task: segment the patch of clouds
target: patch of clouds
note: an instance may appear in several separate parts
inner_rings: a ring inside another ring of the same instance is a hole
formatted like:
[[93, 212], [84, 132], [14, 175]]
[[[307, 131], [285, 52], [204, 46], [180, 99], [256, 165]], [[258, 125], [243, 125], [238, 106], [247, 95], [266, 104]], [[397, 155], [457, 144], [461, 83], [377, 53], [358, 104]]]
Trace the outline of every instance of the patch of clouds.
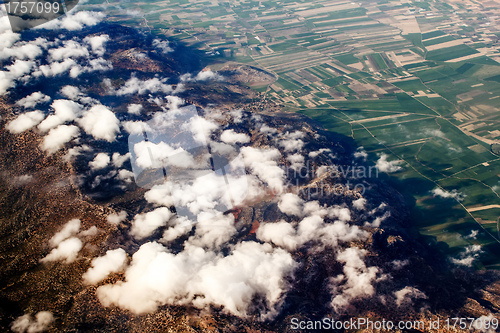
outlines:
[[119, 121], [113, 112], [103, 105], [94, 105], [91, 109], [84, 113], [82, 118], [78, 119], [78, 123], [82, 126], [86, 133], [92, 135], [95, 139], [99, 140], [101, 139], [106, 141], [111, 142], [115, 140], [117, 134], [120, 131], [119, 126], [120, 122]]
[[140, 104], [129, 104], [127, 108], [127, 112], [131, 114], [138, 115], [140, 114], [143, 109], [143, 106]]
[[142, 239], [150, 236], [159, 228], [165, 226], [170, 219], [173, 215], [169, 208], [161, 207], [156, 209], [151, 212], [139, 214], [135, 216], [132, 223], [131, 234], [138, 239]]
[[172, 93], [173, 89], [171, 85], [166, 84], [167, 79], [162, 79], [154, 78], [142, 81], [133, 75], [129, 80], [126, 81], [124, 85], [119, 88], [115, 93], [119, 96], [137, 94], [142, 95], [148, 93], [156, 93], [160, 92], [165, 93]]
[[114, 167], [118, 168], [122, 167], [125, 162], [130, 159], [131, 154], [130, 153], [130, 152], [123, 155], [117, 152], [115, 152], [114, 154], [113, 152], [112, 158], [111, 160]]
[[152, 43], [153, 47], [161, 51], [161, 53], [166, 54], [174, 51], [174, 50], [170, 45], [169, 41], [165, 40], [154, 39]]
[[122, 271], [126, 267], [127, 257], [126, 252], [122, 249], [117, 249], [113, 250], [108, 250], [104, 256], [96, 258], [92, 260], [91, 266], [83, 276], [83, 279], [86, 284], [96, 284], [102, 281], [107, 278], [110, 274]]
[[448, 198], [454, 199], [458, 201], [462, 201], [465, 199], [466, 195], [460, 192], [459, 193], [456, 189], [450, 190], [452, 191], [447, 191], [441, 188], [436, 187], [436, 188], [431, 191], [434, 197], [438, 197], [447, 199]]
[[388, 155], [383, 153], [377, 161], [376, 163], [376, 167], [379, 171], [389, 173], [393, 173], [402, 170], [402, 167], [399, 165], [403, 162], [402, 161], [396, 160], [392, 161], [388, 161]]
[[54, 153], [63, 147], [66, 143], [79, 136], [79, 130], [77, 126], [71, 125], [59, 125], [59, 126], [50, 130], [48, 134], [44, 138], [41, 144], [41, 148], [49, 154], [53, 154]]
[[265, 149], [259, 149], [251, 147], [243, 147], [241, 151], [244, 163], [249, 168], [251, 172], [268, 185], [270, 189], [278, 192], [282, 192], [284, 186], [283, 182], [284, 170], [278, 166], [277, 161], [281, 155], [279, 151], [275, 148]]
[[336, 259], [344, 264], [343, 273], [331, 279], [331, 285], [333, 296], [331, 303], [334, 310], [344, 309], [353, 300], [367, 298], [373, 296], [375, 293], [374, 283], [384, 278], [380, 273], [379, 267], [373, 266], [368, 267], [364, 261], [367, 251], [356, 247], [352, 247], [341, 251], [337, 254]]
[[116, 214], [109, 214], [107, 217], [107, 222], [113, 225], [117, 225], [126, 220], [127, 216], [128, 216], [127, 212], [122, 210]]
[[250, 142], [250, 138], [247, 134], [243, 133], [238, 133], [233, 130], [235, 129], [229, 129], [231, 130], [226, 130], [222, 132], [221, 137], [220, 137], [223, 142], [230, 144], [242, 143], [246, 143]]
[[353, 206], [356, 210], [364, 210], [366, 206], [367, 200], [364, 198], [360, 198], [358, 199], [357, 199], [352, 202]]
[[481, 245], [480, 245], [474, 244], [476, 245], [471, 245], [466, 247], [456, 258], [451, 258], [451, 262], [457, 265], [461, 266], [472, 267], [474, 262], [478, 259], [483, 251]]
[[81, 221], [78, 219], [72, 219], [65, 224], [65, 226], [50, 239], [49, 243], [52, 247], [56, 247], [57, 246], [63, 241], [77, 234], [80, 230], [81, 225]]
[[57, 48], [53, 48], [48, 50], [49, 58], [51, 62], [56, 61], [60, 61], [64, 59], [73, 58], [89, 57], [89, 52], [87, 48], [83, 45], [73, 40], [67, 40], [62, 42], [63, 46]]
[[27, 109], [36, 107], [37, 105], [50, 102], [51, 98], [48, 96], [40, 92], [35, 92], [27, 96], [16, 101], [16, 105], [22, 106], [23, 107]]
[[43, 132], [47, 132], [47, 131], [67, 122], [76, 119], [81, 113], [83, 109], [83, 106], [71, 100], [55, 100], [51, 105], [54, 110], [54, 114], [50, 115], [43, 121], [38, 125], [38, 129], [39, 129]]
[[406, 287], [402, 289], [395, 292], [394, 293], [396, 305], [399, 307], [402, 306], [409, 306], [413, 305], [413, 300], [416, 299], [427, 299], [428, 297], [421, 291], [416, 288], [408, 286], [406, 286]]
[[89, 162], [90, 169], [94, 171], [105, 168], [109, 165], [111, 161], [110, 156], [106, 153], [98, 153], [93, 160]]
[[76, 260], [79, 252], [83, 248], [83, 243], [80, 239], [75, 237], [71, 237], [59, 243], [59, 245], [51, 251], [48, 255], [40, 260], [42, 262], [60, 261], [64, 260], [66, 263], [70, 263]]
[[72, 10], [72, 11], [63, 16], [57, 20], [53, 20], [38, 26], [34, 29], [61, 30], [66, 30], [73, 31], [80, 30], [87, 26], [93, 26], [98, 24], [105, 17], [104, 13], [100, 12], [88, 11], [78, 11]]
[[280, 199], [278, 204], [278, 208], [284, 213], [288, 215], [302, 216], [303, 214], [303, 207], [304, 202], [298, 195], [291, 193], [287, 193], [283, 195], [282, 195]]
[[103, 35], [91, 36], [85, 37], [83, 41], [89, 45], [91, 46], [92, 52], [98, 56], [103, 56], [106, 50], [105, 46], [108, 41], [110, 40], [109, 35], [105, 34], [101, 34]]
[[12, 133], [20, 133], [30, 129], [39, 124], [45, 117], [44, 112], [37, 110], [21, 114], [16, 118], [8, 123], [5, 127]]
[[326, 148], [322, 148], [316, 151], [312, 151], [308, 153], [308, 155], [310, 158], [314, 158], [324, 153], [331, 152], [331, 149]]
[[364, 149], [364, 147], [358, 147], [358, 149], [354, 152], [353, 156], [356, 158], [360, 159], [364, 161], [366, 161], [368, 156], [367, 152]]
[[276, 306], [280, 304], [288, 287], [283, 278], [292, 271], [296, 265], [289, 253], [281, 249], [276, 249], [269, 245], [250, 241], [235, 245], [230, 254], [224, 257], [195, 246], [189, 246], [183, 251], [177, 254], [170, 253], [165, 247], [155, 242], [146, 243], [133, 255], [131, 265], [125, 270], [125, 282], [101, 286], [97, 290], [98, 299], [106, 306], [117, 305], [138, 314], [155, 311], [159, 306], [165, 304], [180, 305], [190, 303], [199, 308], [205, 308], [210, 305], [223, 306], [223, 311], [246, 318], [253, 311], [252, 300], [258, 297], [262, 300], [262, 305], [268, 310], [264, 313], [260, 308], [262, 317], [273, 317], [276, 313]]
[[26, 314], [17, 318], [11, 325], [12, 331], [16, 333], [40, 333], [48, 330], [50, 326], [54, 321], [54, 317], [52, 313], [48, 311], [41, 311], [36, 314], [34, 320], [30, 314]]
[[219, 74], [208, 69], [209, 70], [203, 70], [201, 71], [194, 77], [189, 73], [184, 74], [180, 76], [181, 81], [185, 82], [194, 81], [221, 81], [225, 78]]

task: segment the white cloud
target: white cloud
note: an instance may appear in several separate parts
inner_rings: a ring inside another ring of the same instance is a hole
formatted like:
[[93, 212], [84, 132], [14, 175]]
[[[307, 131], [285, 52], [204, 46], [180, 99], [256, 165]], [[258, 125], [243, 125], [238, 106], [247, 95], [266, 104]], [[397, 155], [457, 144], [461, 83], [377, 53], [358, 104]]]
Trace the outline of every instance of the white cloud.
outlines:
[[172, 197], [171, 196], [170, 190], [167, 186], [161, 185], [154, 185], [150, 190], [145, 193], [145, 199], [150, 203], [152, 203], [156, 205], [161, 206], [169, 207], [174, 205], [174, 202]]
[[25, 108], [32, 108], [40, 104], [44, 103], [48, 103], [51, 99], [50, 97], [40, 92], [35, 92], [21, 99], [16, 102], [16, 105], [19, 105]]
[[131, 264], [125, 272], [125, 281], [99, 287], [97, 291], [98, 298], [106, 306], [116, 305], [137, 313], [153, 312], [162, 304], [185, 304], [189, 302], [200, 308], [204, 308], [210, 305], [222, 306], [226, 312], [245, 317], [252, 311], [252, 300], [257, 296], [262, 297], [264, 309], [259, 309], [263, 318], [275, 315], [275, 308], [282, 300], [283, 294], [288, 288], [283, 278], [293, 270], [296, 265], [289, 253], [281, 249], [275, 249], [268, 244], [259, 244], [251, 241], [237, 244], [228, 256], [220, 257], [197, 246], [189, 246], [178, 254], [169, 253], [167, 249], [158, 243], [146, 243], [133, 255]]
[[337, 276], [331, 279], [331, 285], [334, 296], [331, 303], [332, 307], [336, 310], [344, 309], [352, 300], [369, 297], [375, 295], [375, 289], [373, 284], [377, 279], [380, 270], [376, 266], [367, 267], [363, 259], [368, 251], [353, 247], [339, 252], [336, 257], [338, 261], [344, 263], [343, 274]]
[[81, 221], [78, 219], [72, 219], [65, 224], [65, 226], [50, 239], [49, 243], [52, 247], [56, 247], [57, 246], [63, 241], [75, 235], [80, 231]]
[[110, 224], [117, 225], [123, 221], [127, 218], [127, 212], [125, 211], [121, 211], [117, 214], [110, 214], [107, 216], [107, 220]]
[[284, 171], [277, 165], [277, 161], [281, 155], [279, 151], [275, 148], [267, 149], [259, 149], [251, 147], [243, 147], [241, 151], [245, 165], [250, 168], [251, 172], [257, 176], [263, 181], [267, 183], [271, 190], [281, 192], [283, 189], [283, 181]]
[[364, 198], [360, 198], [355, 200], [352, 202], [354, 208], [358, 210], [364, 210], [367, 202], [368, 201]]
[[213, 72], [210, 70], [204, 70], [206, 71], [201, 71], [196, 75], [195, 80], [200, 81], [217, 80], [219, 81], [223, 79], [223, 78], [220, 74]]
[[143, 109], [143, 106], [140, 104], [129, 104], [127, 108], [127, 112], [131, 114], [139, 115]]
[[63, 29], [71, 31], [80, 30], [87, 26], [93, 26], [99, 23], [103, 19], [105, 15], [101, 12], [85, 11], [78, 11], [78, 13], [74, 10], [69, 13], [56, 20], [52, 20], [35, 28], [37, 29], [58, 30]]
[[144, 169], [149, 168], [158, 168], [164, 166], [171, 166], [187, 168], [196, 166], [196, 163], [192, 155], [190, 154], [182, 148], [175, 149], [163, 142], [156, 144], [149, 141], [142, 141], [134, 145], [134, 151], [136, 155], [136, 161], [137, 165]]
[[173, 51], [173, 48], [170, 47], [170, 45], [169, 41], [165, 40], [154, 39], [152, 43], [153, 46], [158, 49], [164, 54], [165, 54], [169, 53]]
[[81, 93], [80, 89], [78, 87], [69, 85], [65, 85], [67, 86], [62, 87], [60, 91], [64, 96], [72, 100], [77, 100]]
[[109, 35], [103, 34], [101, 35], [93, 36], [89, 36], [83, 39], [85, 40], [83, 41], [90, 45], [93, 53], [99, 56], [103, 56], [106, 50], [105, 48], [105, 44], [110, 40]]
[[81, 240], [75, 237], [71, 237], [63, 241], [47, 255], [47, 256], [40, 260], [41, 262], [45, 262], [65, 260], [66, 263], [70, 263], [74, 261], [77, 257], [79, 252], [82, 248], [83, 244]]
[[376, 163], [376, 167], [379, 171], [383, 172], [390, 173], [396, 172], [402, 170], [402, 167], [399, 165], [403, 162], [398, 160], [392, 161], [387, 161], [388, 155], [383, 153], [377, 161]]
[[126, 266], [127, 256], [126, 252], [122, 249], [117, 249], [113, 250], [108, 250], [104, 256], [93, 259], [91, 265], [92, 267], [83, 275], [83, 279], [85, 283], [90, 284], [96, 284], [107, 278], [110, 274], [122, 271]]
[[151, 212], [136, 215], [132, 223], [131, 234], [138, 239], [142, 239], [150, 236], [159, 228], [166, 225], [169, 220], [173, 215], [169, 209], [165, 207], [160, 207]]
[[147, 79], [149, 80], [142, 81], [137, 78], [133, 76], [121, 87], [115, 92], [119, 96], [126, 95], [137, 94], [141, 95], [147, 93], [156, 93], [158, 92], [169, 93], [173, 92], [172, 86], [165, 83], [166, 79], [161, 80], [157, 78]]
[[283, 195], [282, 195], [279, 201], [278, 206], [280, 210], [284, 213], [288, 215], [302, 216], [303, 214], [303, 210], [302, 206], [304, 202], [302, 199], [295, 194], [291, 193], [287, 193]]
[[10, 132], [15, 133], [20, 133], [32, 128], [41, 122], [45, 117], [42, 111], [37, 110], [30, 112], [24, 113], [20, 115], [15, 119], [9, 122], [6, 127]]
[[112, 163], [114, 167], [118, 168], [122, 167], [125, 162], [130, 159], [131, 154], [129, 153], [122, 155], [120, 153], [116, 152], [112, 154]]
[[93, 160], [89, 162], [89, 165], [92, 170], [97, 170], [102, 169], [108, 166], [111, 160], [110, 159], [109, 155], [105, 153], [98, 153]]
[[470, 245], [465, 248], [462, 252], [458, 254], [458, 258], [451, 258], [451, 260], [454, 264], [462, 266], [471, 267], [472, 267], [473, 263], [479, 258], [481, 253], [483, 253], [483, 251], [481, 247], [481, 245]]
[[448, 191], [444, 190], [441, 188], [436, 187], [431, 191], [434, 197], [449, 198], [454, 199], [458, 201], [463, 201], [466, 196], [465, 194], [459, 192], [455, 189], [451, 190], [453, 191]]
[[45, 120], [38, 125], [38, 127], [41, 131], [45, 132], [57, 126], [69, 121], [73, 120], [81, 114], [83, 108], [80, 104], [70, 100], [55, 100], [51, 105], [55, 112], [53, 115], [49, 115]]
[[49, 49], [48, 53], [51, 61], [60, 61], [64, 59], [71, 58], [89, 57], [89, 52], [87, 48], [83, 45], [73, 40], [67, 40], [63, 42], [63, 46], [56, 48]]
[[79, 130], [77, 126], [71, 125], [59, 125], [59, 126], [49, 131], [48, 135], [45, 136], [43, 141], [41, 145], [41, 148], [46, 151], [50, 154], [54, 153], [60, 149], [68, 142], [75, 137], [79, 136]]
[[11, 324], [11, 328], [13, 332], [18, 333], [39, 333], [43, 332], [47, 330], [54, 320], [52, 313], [48, 311], [39, 311], [35, 316], [34, 321], [30, 314], [27, 314], [19, 317]]
[[226, 143], [231, 144], [242, 143], [246, 143], [250, 142], [250, 138], [247, 134], [234, 132], [233, 128], [229, 130], [225, 130], [221, 135], [221, 140]]
[[82, 126], [86, 133], [90, 134], [96, 139], [102, 139], [111, 142], [115, 140], [116, 134], [120, 131], [119, 127], [120, 121], [116, 118], [115, 114], [106, 107], [102, 105], [95, 105], [89, 110], [85, 113], [83, 117], [78, 120], [78, 123]]
[[413, 299], [422, 298], [426, 299], [427, 297], [425, 294], [416, 288], [407, 286], [406, 287], [402, 289], [395, 292], [394, 293], [394, 294], [396, 298], [396, 302], [397, 306], [408, 305], [412, 305], [413, 303]]

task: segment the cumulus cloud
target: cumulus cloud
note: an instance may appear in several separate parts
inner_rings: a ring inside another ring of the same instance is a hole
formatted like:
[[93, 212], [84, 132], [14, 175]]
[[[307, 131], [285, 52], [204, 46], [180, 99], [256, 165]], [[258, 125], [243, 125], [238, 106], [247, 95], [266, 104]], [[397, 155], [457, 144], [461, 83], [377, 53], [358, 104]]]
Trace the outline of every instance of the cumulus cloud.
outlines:
[[451, 261], [455, 264], [461, 266], [472, 267], [473, 263], [478, 259], [483, 251], [480, 245], [474, 244], [476, 245], [471, 245], [466, 247], [456, 258], [451, 258]]
[[358, 210], [364, 210], [367, 202], [368, 201], [364, 198], [360, 198], [355, 200], [351, 203], [353, 203], [353, 207]]
[[395, 299], [397, 306], [408, 305], [412, 305], [413, 303], [413, 299], [416, 299], [421, 298], [426, 299], [427, 297], [425, 294], [416, 288], [408, 286], [406, 286], [406, 287], [402, 289], [395, 292], [394, 293]]
[[101, 12], [85, 11], [71, 11], [57, 20], [53, 20], [36, 27], [36, 29], [59, 30], [63, 29], [71, 31], [81, 30], [86, 26], [93, 26], [99, 23], [103, 19], [105, 15]]
[[383, 172], [390, 173], [396, 172], [402, 170], [402, 167], [399, 165], [403, 162], [398, 160], [392, 161], [387, 161], [388, 155], [383, 153], [377, 161], [376, 163], [376, 167], [379, 171]]
[[64, 59], [71, 58], [89, 57], [89, 52], [87, 48], [83, 45], [73, 40], [67, 40], [63, 42], [63, 46], [57, 48], [53, 48], [48, 50], [49, 56], [51, 61], [60, 61]]
[[20, 115], [15, 119], [9, 122], [5, 127], [12, 133], [20, 133], [32, 128], [41, 122], [45, 117], [42, 111], [37, 110], [30, 112], [24, 113]]
[[282, 195], [278, 204], [279, 209], [284, 213], [289, 215], [302, 216], [303, 214], [302, 207], [303, 203], [304, 203], [302, 199], [295, 194], [291, 193], [287, 193], [283, 195]]
[[267, 149], [259, 149], [251, 147], [243, 147], [241, 151], [245, 165], [251, 170], [251, 172], [257, 176], [269, 186], [272, 190], [280, 192], [283, 190], [283, 182], [284, 170], [278, 166], [277, 162], [276, 162], [281, 155], [279, 151], [275, 148]]
[[77, 126], [71, 125], [59, 125], [59, 126], [49, 131], [48, 135], [45, 136], [43, 141], [41, 145], [41, 148], [46, 151], [50, 154], [54, 153], [60, 149], [68, 142], [75, 137], [79, 136], [79, 130]]
[[332, 284], [333, 298], [331, 304], [334, 309], [337, 310], [345, 308], [352, 300], [369, 297], [375, 295], [375, 289], [373, 285], [379, 278], [379, 270], [376, 266], [367, 267], [364, 258], [368, 251], [354, 247], [351, 247], [341, 251], [337, 254], [336, 259], [340, 262], [344, 263], [343, 274], [337, 276], [331, 279]]
[[222, 80], [223, 78], [221, 75], [210, 70], [204, 70], [206, 71], [201, 71], [196, 75], [195, 80], [199, 81], [216, 80]]
[[165, 54], [169, 53], [173, 51], [173, 48], [170, 47], [170, 45], [169, 41], [165, 40], [154, 39], [152, 43], [153, 47], [157, 48], [159, 50], [164, 54]]
[[12, 331], [16, 333], [39, 333], [43, 332], [47, 330], [54, 320], [52, 313], [48, 311], [40, 311], [35, 315], [35, 319], [32, 318], [30, 314], [26, 314], [17, 318], [11, 325]]
[[33, 108], [39, 104], [46, 103], [48, 103], [51, 99], [50, 97], [40, 92], [35, 92], [31, 94], [30, 95], [18, 100], [15, 104], [26, 108]]
[[116, 93], [119, 96], [126, 95], [137, 94], [141, 95], [147, 93], [155, 93], [160, 92], [165, 93], [169, 93], [173, 92], [172, 86], [165, 83], [168, 79], [162, 79], [154, 78], [143, 81], [134, 76], [127, 80], [124, 85], [117, 90]]
[[75, 237], [71, 237], [59, 243], [59, 245], [55, 248], [45, 257], [40, 260], [42, 262], [58, 261], [63, 260], [67, 263], [70, 263], [76, 260], [79, 252], [82, 248], [83, 244], [81, 240]]
[[226, 312], [245, 317], [252, 311], [252, 300], [256, 297], [262, 298], [267, 311], [264, 315], [271, 316], [275, 314], [275, 308], [280, 302], [287, 287], [283, 279], [296, 265], [289, 253], [281, 249], [276, 249], [268, 244], [261, 244], [249, 241], [236, 245], [229, 256], [223, 257], [195, 246], [190, 246], [178, 254], [171, 253], [163, 246], [154, 242], [144, 244], [132, 257], [132, 262], [125, 272], [125, 281], [99, 287], [96, 292], [100, 300], [105, 306], [117, 305], [136, 313], [154, 312], [158, 306], [165, 304], [186, 304], [188, 301], [201, 309], [210, 305], [222, 306]]
[[72, 219], [65, 224], [65, 226], [50, 239], [49, 243], [52, 247], [56, 247], [57, 246], [63, 241], [75, 235], [80, 231], [81, 221], [78, 219]]
[[231, 130], [226, 130], [222, 132], [221, 137], [220, 137], [223, 142], [230, 144], [242, 143], [246, 143], [250, 142], [250, 138], [247, 134], [235, 132], [233, 129], [229, 129]]
[[447, 198], [449, 198], [454, 199], [458, 201], [462, 201], [465, 199], [466, 195], [457, 191], [458, 190], [454, 189], [451, 191], [447, 191], [437, 187], [431, 191], [434, 197]]
[[75, 86], [67, 85], [63, 87], [62, 87], [60, 91], [64, 96], [72, 100], [76, 100], [81, 94], [81, 92], [79, 88]]
[[140, 114], [143, 109], [143, 106], [140, 104], [129, 104], [127, 108], [127, 112], [131, 114], [138, 115]]
[[37, 126], [41, 131], [45, 132], [53, 128], [66, 122], [71, 121], [81, 114], [83, 106], [73, 101], [69, 100], [55, 100], [51, 105], [54, 110], [54, 114], [49, 116], [42, 122]]
[[116, 225], [120, 223], [126, 219], [127, 217], [127, 212], [125, 211], [120, 211], [119, 213], [115, 214], [109, 214], [107, 217], [107, 221], [111, 224]]
[[105, 48], [105, 44], [109, 41], [109, 35], [103, 34], [101, 35], [93, 36], [89, 36], [85, 38], [84, 37], [84, 42], [90, 45], [93, 53], [99, 56], [103, 56], [106, 50]]
[[148, 213], [140, 214], [136, 215], [132, 223], [131, 234], [139, 239], [145, 238], [150, 236], [159, 228], [166, 225], [169, 220], [173, 215], [169, 208], [164, 207], [160, 207]]
[[93, 160], [89, 162], [89, 167], [90, 165], [91, 170], [97, 170], [102, 169], [108, 166], [111, 160], [108, 154], [104, 153], [98, 153]]
[[113, 250], [108, 250], [104, 256], [93, 259], [91, 265], [92, 267], [83, 275], [83, 279], [85, 283], [90, 284], [96, 284], [107, 278], [110, 274], [122, 271], [126, 267], [127, 256], [126, 252], [122, 249], [117, 249]]
[[120, 123], [115, 114], [106, 107], [102, 105], [94, 105], [91, 109], [84, 113], [83, 117], [78, 120], [78, 123], [82, 126], [86, 133], [90, 134], [96, 139], [101, 139], [110, 142], [114, 141], [116, 137], [116, 134], [120, 131], [119, 126]]
[[170, 192], [170, 189], [168, 187], [161, 185], [155, 185], [157, 186], [153, 186], [150, 190], [145, 193], [145, 199], [150, 203], [152, 203], [156, 205], [161, 206], [169, 207], [174, 205], [174, 202]]
[[112, 154], [112, 163], [114, 167], [118, 168], [122, 167], [125, 162], [130, 159], [131, 154], [129, 153], [122, 155], [120, 153], [116, 152]]

